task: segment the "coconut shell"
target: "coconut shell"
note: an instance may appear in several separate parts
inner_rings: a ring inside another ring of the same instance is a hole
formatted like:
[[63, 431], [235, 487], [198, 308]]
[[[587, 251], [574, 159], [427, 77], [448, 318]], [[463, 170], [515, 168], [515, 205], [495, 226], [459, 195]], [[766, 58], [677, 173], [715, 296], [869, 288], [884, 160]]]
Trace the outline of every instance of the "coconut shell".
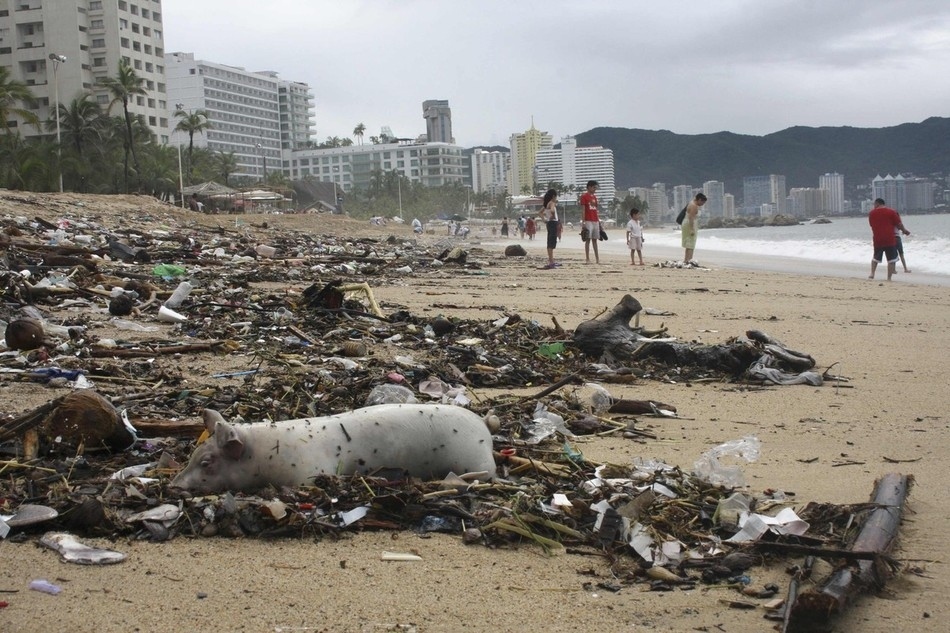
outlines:
[[13, 350], [30, 350], [35, 349], [43, 345], [44, 337], [43, 325], [38, 320], [30, 318], [12, 320], [7, 326], [5, 333], [5, 339], [7, 347]]
[[88, 447], [98, 447], [105, 446], [113, 450], [124, 450], [134, 442], [134, 438], [125, 426], [113, 405], [105, 398], [93, 391], [84, 390], [67, 394], [44, 421], [42, 427], [46, 435], [51, 438], [59, 438], [61, 444], [72, 447], [78, 447], [81, 443]]
[[111, 298], [108, 309], [110, 313], [115, 316], [127, 316], [132, 312], [134, 305], [132, 298], [124, 294]]

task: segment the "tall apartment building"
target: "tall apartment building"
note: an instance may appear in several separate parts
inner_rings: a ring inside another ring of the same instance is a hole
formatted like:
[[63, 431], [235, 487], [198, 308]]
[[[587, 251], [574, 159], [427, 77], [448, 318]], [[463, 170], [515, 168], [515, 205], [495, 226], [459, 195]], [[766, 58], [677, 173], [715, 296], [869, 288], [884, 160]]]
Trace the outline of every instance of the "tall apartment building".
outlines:
[[488, 151], [481, 149], [475, 149], [471, 157], [472, 188], [476, 193], [487, 193], [492, 196], [496, 196], [507, 190], [507, 173], [510, 168], [510, 152], [494, 151]]
[[746, 215], [772, 215], [785, 212], [786, 198], [786, 183], [784, 175], [770, 175], [768, 176], [752, 176], [743, 178], [743, 197], [742, 212]]
[[703, 193], [707, 196], [707, 201], [703, 207], [703, 214], [709, 218], [724, 218], [724, 183], [720, 181], [708, 181], [703, 184]]
[[536, 181], [543, 187], [552, 182], [561, 183], [569, 187], [574, 186], [579, 196], [586, 188], [586, 183], [590, 180], [596, 180], [600, 186], [597, 195], [602, 207], [601, 212], [606, 208], [606, 204], [616, 196], [614, 176], [614, 159], [612, 150], [598, 146], [594, 147], [578, 147], [575, 138], [571, 136], [564, 136], [559, 149], [545, 148], [537, 150], [535, 159]]
[[512, 134], [510, 138], [511, 160], [508, 176], [508, 193], [513, 196], [533, 193], [535, 182], [535, 169], [537, 154], [541, 149], [550, 149], [553, 145], [553, 139], [550, 134], [537, 130], [532, 120], [531, 127], [523, 133]]
[[427, 100], [422, 103], [423, 111], [423, 116], [426, 121], [426, 138], [429, 143], [439, 143], [454, 144], [454, 139], [452, 131], [451, 111], [448, 100]]
[[682, 209], [694, 198], [695, 194], [694, 188], [692, 186], [683, 184], [685, 185], [677, 185], [673, 187], [673, 204], [672, 209], [674, 216]]
[[[100, 79], [117, 76], [120, 59], [124, 59], [144, 81], [148, 95], [135, 97], [128, 107], [133, 115], [143, 115], [146, 122], [160, 140], [168, 140], [168, 123], [161, 0], [85, 0], [78, 2], [63, 0], [0, 0], [0, 65], [9, 69], [12, 79], [25, 82], [40, 102], [34, 112], [41, 121], [52, 121], [57, 91], [60, 103], [67, 104], [84, 92], [92, 93], [103, 108], [109, 105], [112, 96], [98, 84]], [[22, 120], [14, 119], [16, 128], [24, 137], [48, 134], [45, 127], [39, 130], [23, 124]], [[65, 57], [65, 61], [53, 62], [53, 56]]]
[[792, 188], [789, 193], [790, 207], [789, 211], [796, 217], [811, 217], [816, 215], [825, 214], [829, 212], [831, 204], [830, 190], [823, 188]]
[[[647, 206], [646, 211], [647, 212], [646, 219], [649, 223], [658, 223], [668, 219], [670, 212], [668, 198], [666, 194], [665, 185], [662, 183], [655, 183], [652, 188], [640, 187], [631, 187], [626, 190], [627, 195], [634, 196], [645, 202]], [[625, 207], [622, 212], [627, 215], [630, 209]]]
[[723, 217], [727, 219], [734, 219], [736, 215], [735, 198], [733, 194], [726, 193], [723, 197]]
[[443, 143], [427, 143], [410, 141], [370, 145], [354, 145], [334, 148], [297, 150], [291, 153], [285, 175], [294, 180], [310, 178], [317, 181], [333, 182], [347, 193], [356, 187], [364, 188], [369, 186], [376, 172], [396, 171], [411, 181], [429, 187], [457, 184], [462, 185], [467, 182], [467, 170], [462, 147]]
[[844, 176], [837, 173], [827, 173], [819, 177], [819, 188], [828, 189], [830, 197], [829, 212], [834, 215], [838, 215], [843, 214], [845, 210], [844, 185]]
[[[242, 68], [204, 60], [196, 60], [193, 53], [175, 52], [167, 55], [165, 59], [168, 96], [168, 114], [173, 129], [178, 121], [173, 115], [178, 104], [188, 113], [200, 109], [207, 113], [211, 128], [194, 136], [194, 145], [216, 152], [234, 153], [238, 166], [235, 176], [263, 179], [266, 171], [288, 171], [291, 151], [305, 147], [313, 132], [313, 99], [308, 84], [281, 80], [274, 71], [251, 72]], [[187, 135], [175, 131], [173, 142], [185, 145], [188, 141]]]
[[786, 200], [787, 196], [786, 179], [784, 175], [776, 175], [774, 174], [769, 176], [770, 188], [770, 202], [774, 207], [774, 213], [779, 214], [786, 214]]
[[895, 177], [889, 174], [883, 178], [878, 174], [872, 182], [872, 199], [883, 198], [888, 205], [899, 212], [911, 210], [930, 210], [934, 208], [936, 185], [931, 181], [921, 178], [899, 175]]

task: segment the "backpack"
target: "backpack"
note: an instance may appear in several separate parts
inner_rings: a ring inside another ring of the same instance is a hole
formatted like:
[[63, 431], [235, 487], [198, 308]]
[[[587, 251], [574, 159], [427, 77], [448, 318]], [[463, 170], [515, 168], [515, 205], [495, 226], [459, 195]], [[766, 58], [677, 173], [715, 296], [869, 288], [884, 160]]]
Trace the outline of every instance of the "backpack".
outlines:
[[682, 224], [686, 216], [688, 204], [680, 211], [675, 220], [678, 225], [682, 225]]

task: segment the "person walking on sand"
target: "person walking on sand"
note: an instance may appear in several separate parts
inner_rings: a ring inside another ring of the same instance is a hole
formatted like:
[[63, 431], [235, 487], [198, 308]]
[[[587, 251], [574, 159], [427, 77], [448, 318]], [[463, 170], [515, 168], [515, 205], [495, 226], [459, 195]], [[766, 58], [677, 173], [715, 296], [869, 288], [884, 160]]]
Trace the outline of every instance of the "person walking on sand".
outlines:
[[598, 206], [598, 200], [595, 193], [599, 185], [596, 180], [588, 180], [586, 187], [586, 191], [579, 197], [579, 203], [583, 209], [582, 222], [582, 229], [586, 229], [586, 238], [584, 239], [586, 263], [590, 263], [590, 248], [592, 243], [596, 263], [599, 264], [598, 242], [600, 237]]
[[507, 238], [509, 234], [508, 218], [504, 216], [501, 226], [501, 238]]
[[871, 273], [868, 279], [874, 279], [878, 264], [886, 257], [887, 263], [887, 280], [890, 281], [896, 272], [896, 263], [899, 257], [896, 245], [898, 231], [906, 235], [911, 234], [904, 226], [899, 215], [894, 209], [887, 207], [885, 201], [881, 198], [874, 199], [874, 205], [868, 216], [868, 220], [872, 231], [873, 253], [871, 264]]
[[901, 234], [899, 229], [895, 227], [895, 233], [896, 247], [903, 269], [904, 273], [911, 273], [912, 271], [908, 269], [905, 258]]
[[552, 269], [559, 265], [554, 261], [554, 253], [559, 237], [559, 232], [560, 224], [557, 209], [557, 191], [552, 188], [545, 193], [543, 200], [543, 206], [539, 214], [540, 218], [544, 221], [547, 233], [547, 245], [548, 263], [545, 269]]
[[699, 266], [693, 259], [698, 233], [698, 215], [701, 208], [707, 201], [707, 197], [702, 193], [697, 193], [693, 200], [688, 203], [687, 207], [686, 216], [683, 222], [681, 230], [681, 244], [684, 249], [684, 264], [691, 266]]
[[631, 265], [636, 265], [636, 257], [639, 256], [639, 265], [643, 267], [644, 263], [642, 253], [643, 236], [640, 218], [640, 210], [634, 207], [629, 211], [630, 219], [627, 224], [626, 239], [630, 251], [631, 261]]

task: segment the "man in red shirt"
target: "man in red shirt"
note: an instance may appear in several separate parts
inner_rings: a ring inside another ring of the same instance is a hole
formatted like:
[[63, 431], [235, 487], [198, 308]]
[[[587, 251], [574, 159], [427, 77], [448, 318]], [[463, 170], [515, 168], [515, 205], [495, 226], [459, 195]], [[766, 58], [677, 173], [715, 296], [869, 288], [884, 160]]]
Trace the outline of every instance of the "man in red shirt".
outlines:
[[878, 197], [874, 202], [874, 208], [869, 212], [868, 220], [872, 231], [874, 252], [871, 262], [871, 273], [868, 278], [873, 280], [879, 262], [886, 256], [888, 269], [887, 279], [889, 282], [896, 271], [896, 262], [899, 256], [896, 245], [896, 236], [898, 230], [905, 235], [911, 234], [904, 226], [899, 215], [895, 210], [885, 206], [885, 201]]
[[583, 207], [582, 224], [582, 229], [586, 229], [585, 250], [586, 261], [590, 264], [590, 246], [592, 243], [595, 257], [595, 261], [599, 264], [598, 242], [600, 235], [598, 207], [598, 200], [595, 194], [598, 184], [596, 180], [589, 180], [586, 186], [586, 192], [581, 195], [579, 199], [579, 204]]

